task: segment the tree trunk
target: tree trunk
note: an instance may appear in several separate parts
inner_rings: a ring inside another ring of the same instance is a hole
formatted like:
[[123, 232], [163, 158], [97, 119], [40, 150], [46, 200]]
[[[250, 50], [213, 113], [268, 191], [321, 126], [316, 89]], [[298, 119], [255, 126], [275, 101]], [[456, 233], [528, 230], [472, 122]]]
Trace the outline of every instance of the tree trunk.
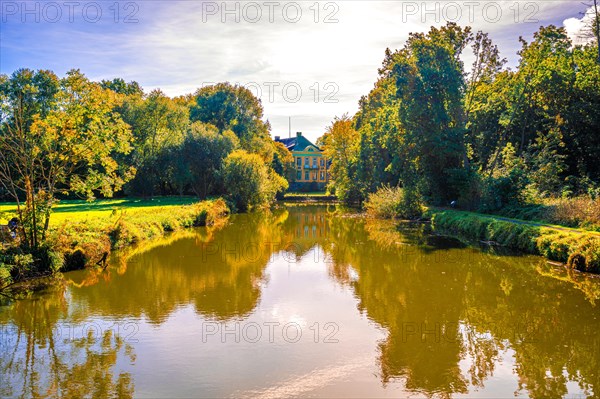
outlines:
[[30, 234], [30, 247], [37, 248], [37, 233], [38, 235], [37, 226], [37, 220], [35, 199], [35, 195], [31, 180], [29, 176], [25, 177], [26, 199], [26, 210], [30, 213], [31, 217], [31, 225], [32, 223]]

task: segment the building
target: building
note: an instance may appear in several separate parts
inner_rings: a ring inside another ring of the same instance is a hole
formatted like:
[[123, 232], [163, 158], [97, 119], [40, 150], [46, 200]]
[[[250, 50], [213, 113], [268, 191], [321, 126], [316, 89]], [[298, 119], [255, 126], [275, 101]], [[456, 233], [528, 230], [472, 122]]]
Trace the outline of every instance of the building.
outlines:
[[301, 132], [297, 132], [296, 137], [280, 139], [280, 136], [275, 136], [275, 141], [281, 143], [293, 154], [296, 173], [295, 179], [290, 182], [290, 191], [316, 191], [325, 190], [326, 186], [329, 181], [329, 171], [330, 163], [326, 158], [321, 149], [309, 141]]

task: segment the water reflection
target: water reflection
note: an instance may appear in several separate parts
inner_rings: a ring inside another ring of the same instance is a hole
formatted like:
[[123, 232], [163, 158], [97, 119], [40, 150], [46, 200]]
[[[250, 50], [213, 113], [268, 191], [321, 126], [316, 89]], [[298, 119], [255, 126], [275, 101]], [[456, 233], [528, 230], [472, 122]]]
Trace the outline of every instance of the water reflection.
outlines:
[[[534, 397], [553, 397], [576, 393], [593, 396], [600, 388], [600, 313], [596, 305], [600, 294], [599, 279], [557, 268], [536, 257], [521, 257], [467, 247], [458, 241], [431, 235], [426, 225], [404, 225], [364, 219], [330, 206], [295, 206], [270, 212], [233, 216], [225, 228], [185, 232], [122, 252], [109, 268], [69, 273], [67, 286], [0, 309], [0, 325], [7, 328], [2, 353], [2, 372], [10, 382], [1, 386], [0, 396], [118, 396], [132, 396], [135, 387], [149, 396], [158, 394], [149, 388], [148, 368], [136, 360], [136, 352], [150, 358], [165, 351], [182, 362], [173, 368], [172, 389], [184, 396], [186, 383], [205, 387], [196, 395], [219, 396], [242, 392], [289, 392], [272, 386], [280, 374], [293, 382], [317, 369], [328, 386], [316, 387], [308, 393], [319, 396], [342, 395], [377, 396], [413, 393], [423, 396], [448, 397], [485, 393], [500, 396], [516, 394]], [[286, 312], [297, 321], [331, 313], [343, 339], [336, 345], [314, 347], [314, 343], [249, 345], [242, 343], [198, 346], [198, 330], [201, 323], [263, 322]], [[82, 326], [91, 321], [111, 323], [140, 323], [140, 343], [130, 342], [113, 329], [83, 333], [71, 341], [56, 333], [63, 324]], [[345, 355], [367, 353], [367, 358], [347, 367], [355, 374], [356, 384], [334, 375]], [[189, 332], [175, 336], [180, 342], [172, 344], [174, 319], [182, 318]], [[230, 370], [236, 370], [237, 390], [217, 381], [231, 381]], [[384, 338], [377, 340], [372, 330], [384, 330]], [[196, 369], [194, 378], [177, 380]], [[218, 362], [209, 367], [197, 360]], [[360, 321], [364, 316], [371, 323], [365, 327]]]
[[[384, 384], [398, 378], [404, 380], [407, 388], [421, 394], [447, 397], [467, 392], [467, 386], [483, 387], [487, 378], [493, 376], [500, 354], [508, 348], [514, 353], [515, 371], [518, 377], [518, 392], [535, 397], [554, 397], [568, 394], [567, 383], [573, 381], [588, 395], [600, 384], [599, 314], [594, 302], [586, 302], [585, 297], [572, 286], [533, 272], [542, 260], [530, 257], [491, 256], [471, 249], [446, 248], [433, 251], [413, 250], [406, 246], [406, 236], [389, 226], [373, 221], [364, 222], [340, 218], [333, 221], [332, 229], [337, 241], [355, 242], [358, 237], [369, 236], [358, 249], [338, 252], [333, 267], [352, 268], [358, 275], [357, 279], [343, 282], [351, 285], [360, 301], [359, 308], [389, 331], [388, 339], [380, 345], [381, 379]], [[597, 293], [599, 281], [590, 277], [579, 276], [577, 283]], [[336, 271], [335, 276], [348, 276], [348, 272]]]
[[69, 303], [61, 287], [50, 292], [42, 298], [19, 301], [0, 311], [1, 347], [0, 369], [2, 376], [0, 391], [0, 397], [124, 397], [133, 397], [134, 387], [131, 374], [116, 369], [117, 359], [125, 357], [132, 363], [135, 357], [132, 347], [110, 329], [103, 331], [98, 329], [82, 327], [81, 331], [75, 332], [76, 325], [67, 326], [63, 322], [69, 310]]

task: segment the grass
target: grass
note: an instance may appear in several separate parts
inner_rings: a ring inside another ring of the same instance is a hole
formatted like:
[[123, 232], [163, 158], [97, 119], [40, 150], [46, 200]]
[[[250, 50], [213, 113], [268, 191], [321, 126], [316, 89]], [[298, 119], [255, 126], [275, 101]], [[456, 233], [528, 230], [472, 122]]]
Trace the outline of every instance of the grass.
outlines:
[[596, 232], [566, 228], [559, 226], [551, 226], [539, 225], [517, 220], [500, 219], [492, 216], [453, 210], [442, 210], [428, 209], [427, 214], [432, 220], [434, 228], [438, 230], [451, 233], [470, 240], [491, 242], [533, 254], [542, 255], [549, 259], [565, 263], [571, 268], [594, 273], [600, 273], [600, 235]]
[[[117, 212], [127, 211], [130, 215], [139, 212], [148, 212], [170, 207], [178, 207], [184, 205], [189, 205], [198, 201], [195, 197], [160, 197], [151, 199], [129, 198], [123, 199], [98, 200], [91, 202], [80, 200], [67, 200], [59, 202], [54, 208], [50, 221], [52, 226], [57, 226], [67, 221], [94, 221], [100, 219], [109, 219]], [[16, 203], [0, 203], [0, 224], [6, 224], [10, 218], [16, 215]]]

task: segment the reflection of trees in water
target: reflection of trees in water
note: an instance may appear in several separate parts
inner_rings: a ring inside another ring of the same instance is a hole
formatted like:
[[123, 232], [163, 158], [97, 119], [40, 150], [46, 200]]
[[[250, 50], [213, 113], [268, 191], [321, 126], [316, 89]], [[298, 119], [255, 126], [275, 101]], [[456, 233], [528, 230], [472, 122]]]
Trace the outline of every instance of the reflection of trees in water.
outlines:
[[0, 322], [6, 329], [11, 327], [9, 342], [7, 334], [0, 360], [0, 370], [3, 377], [0, 389], [0, 396], [31, 397], [67, 397], [72, 398], [95, 397], [132, 397], [134, 389], [133, 382], [129, 373], [121, 372], [116, 375], [114, 370], [119, 357], [126, 356], [130, 362], [134, 361], [133, 349], [110, 330], [104, 332], [89, 330], [87, 336], [73, 339], [63, 329], [61, 323], [68, 311], [63, 289], [59, 287], [42, 299], [30, 299], [16, 302], [7, 310], [0, 313]]
[[[161, 323], [179, 306], [193, 303], [196, 310], [205, 317], [218, 320], [226, 320], [247, 315], [255, 308], [260, 297], [261, 286], [266, 280], [264, 270], [271, 256], [270, 243], [281, 241], [284, 231], [281, 227], [288, 215], [286, 211], [278, 211], [232, 216], [233, 222], [223, 229], [213, 230], [208, 235], [206, 228], [186, 232], [184, 236], [167, 237], [168, 245], [162, 245], [160, 241], [152, 243], [152, 250], [144, 252], [143, 247], [135, 249], [135, 253], [125, 253], [127, 263], [117, 261], [119, 278], [111, 279], [91, 278], [94, 283], [81, 290], [73, 288], [72, 293], [76, 300], [86, 303], [87, 307], [99, 313], [114, 316], [140, 317], [145, 316], [155, 323]], [[112, 273], [110, 268], [105, 272], [95, 273]], [[74, 287], [83, 283], [76, 281]], [[95, 272], [87, 272], [86, 277]]]
[[331, 258], [330, 274], [343, 284], [351, 285], [359, 300], [359, 309], [371, 319], [387, 329], [389, 335], [380, 345], [381, 380], [385, 384], [396, 379], [403, 380], [407, 388], [421, 394], [445, 397], [467, 392], [468, 384], [483, 388], [486, 379], [493, 375], [503, 352], [509, 347], [515, 352], [515, 371], [519, 380], [519, 390], [527, 389], [529, 395], [536, 397], [552, 397], [567, 394], [567, 381], [576, 381], [583, 390], [589, 393], [600, 388], [599, 332], [598, 310], [576, 290], [582, 287], [593, 293], [599, 286], [598, 281], [588, 278], [573, 285], [552, 279], [535, 272], [537, 257], [493, 256], [446, 243], [439, 249], [413, 227], [408, 237], [386, 222], [346, 218], [332, 218], [330, 241], [325, 247]]

